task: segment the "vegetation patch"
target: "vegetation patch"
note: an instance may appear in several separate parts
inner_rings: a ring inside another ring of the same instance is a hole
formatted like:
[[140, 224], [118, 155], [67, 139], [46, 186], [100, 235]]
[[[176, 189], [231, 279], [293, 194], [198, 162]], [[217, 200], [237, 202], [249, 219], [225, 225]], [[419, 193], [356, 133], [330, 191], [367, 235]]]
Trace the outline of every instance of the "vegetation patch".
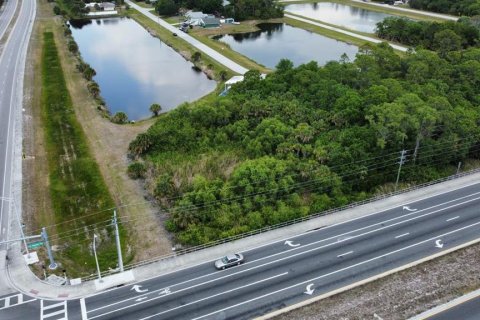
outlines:
[[[43, 41], [43, 50], [41, 62], [42, 78], [41, 112], [46, 134], [46, 147], [48, 158], [50, 185], [50, 191], [58, 235], [54, 238], [67, 258], [64, 267], [69, 267], [70, 274], [77, 275], [94, 270], [95, 264], [91, 249], [92, 236], [95, 232], [99, 236], [98, 243], [99, 260], [102, 268], [115, 267], [116, 263], [116, 250], [110, 221], [114, 204], [95, 160], [91, 155], [82, 129], [76, 118], [69, 92], [67, 88], [53, 33], [45, 31]], [[126, 239], [123, 230], [121, 231], [122, 243]]]
[[474, 46], [480, 45], [480, 28], [474, 24], [470, 18], [462, 18], [455, 22], [451, 21], [440, 23], [437, 22], [413, 21], [403, 18], [389, 17], [378, 23], [376, 33], [381, 38], [411, 46], [420, 46], [432, 50], [436, 50], [443, 56], [450, 52]]
[[442, 13], [457, 15], [462, 15], [469, 16], [480, 15], [480, 0], [444, 0], [440, 1], [436, 0], [410, 0], [409, 4], [411, 8], [432, 11]]
[[247, 72], [244, 81], [233, 86], [227, 96], [192, 104], [185, 104], [163, 116], [147, 131], [131, 142], [129, 150], [132, 156], [143, 158], [147, 167], [146, 184], [148, 189], [170, 215], [167, 226], [181, 243], [191, 245], [203, 243], [309, 215], [366, 198], [382, 190], [389, 192], [394, 190], [402, 149], [406, 154], [400, 178], [400, 184], [410, 185], [432, 180], [455, 172], [458, 162], [479, 157], [480, 113], [478, 106], [480, 70], [479, 64], [480, 48], [452, 52], [445, 58], [434, 52], [419, 49], [400, 58], [391, 47], [384, 43], [376, 46], [368, 45], [361, 47], [354, 62], [344, 56], [321, 67], [314, 61], [294, 68], [292, 62], [283, 59], [264, 80], [258, 71]]

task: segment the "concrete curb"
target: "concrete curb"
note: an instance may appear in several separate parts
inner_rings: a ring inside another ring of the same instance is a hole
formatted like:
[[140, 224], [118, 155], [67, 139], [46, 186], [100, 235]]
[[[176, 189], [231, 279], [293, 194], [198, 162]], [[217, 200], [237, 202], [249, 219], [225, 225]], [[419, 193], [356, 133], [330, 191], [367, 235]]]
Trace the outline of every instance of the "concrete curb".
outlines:
[[[480, 238], [477, 239], [458, 246], [438, 253], [413, 262], [408, 264], [385, 272], [344, 287], [335, 290], [307, 300], [288, 307], [268, 314], [260, 317], [255, 318], [255, 320], [261, 320], [270, 319], [274, 317], [288, 312], [313, 303], [318, 301], [341, 293], [360, 286], [399, 272], [426, 262], [448, 254], [452, 252], [456, 251], [475, 244], [480, 243]], [[423, 318], [415, 318], [415, 320], [425, 319]], [[480, 289], [479, 294], [480, 296]]]
[[474, 291], [467, 294], [459, 297], [451, 301], [433, 308], [422, 313], [418, 315], [408, 319], [409, 320], [423, 320], [438, 314], [449, 309], [466, 302], [472, 299], [476, 298], [480, 296], [480, 289], [475, 291]]
[[[276, 242], [292, 239], [306, 232], [344, 222], [402, 206], [422, 199], [441, 194], [469, 185], [477, 184], [480, 179], [480, 172], [462, 177], [401, 194], [374, 202], [296, 224], [223, 244], [213, 247], [183, 255], [161, 260], [132, 269], [135, 281], [140, 282], [177, 271], [195, 265], [212, 261], [228, 252], [244, 252]], [[25, 264], [22, 255], [11, 259], [8, 269], [11, 282], [20, 291], [30, 295], [34, 294], [37, 298], [54, 299], [74, 299], [97, 293], [93, 280], [78, 285], [57, 287], [38, 279]]]

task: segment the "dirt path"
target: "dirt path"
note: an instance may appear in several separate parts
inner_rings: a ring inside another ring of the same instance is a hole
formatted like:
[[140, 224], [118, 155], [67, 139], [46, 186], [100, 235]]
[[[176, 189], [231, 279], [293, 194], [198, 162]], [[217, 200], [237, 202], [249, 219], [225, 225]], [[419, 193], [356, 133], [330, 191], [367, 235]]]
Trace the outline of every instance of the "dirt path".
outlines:
[[85, 80], [76, 70], [77, 59], [67, 49], [66, 42], [63, 32], [61, 19], [53, 16], [52, 6], [45, 0], [38, 1], [37, 22], [32, 36], [27, 67], [25, 115], [24, 168], [24, 208], [30, 230], [46, 225], [55, 224], [48, 189], [48, 170], [43, 142], [45, 138], [41, 129], [40, 116], [41, 74], [39, 67], [41, 48], [41, 36], [46, 29], [54, 32], [68, 87], [75, 109], [76, 115], [84, 130], [90, 147], [99, 165], [102, 174], [113, 198], [118, 207], [124, 206], [118, 212], [129, 235], [129, 249], [135, 252], [134, 262], [151, 258], [155, 256], [171, 253], [171, 243], [166, 232], [163, 228], [158, 210], [145, 201], [143, 188], [125, 174], [129, 162], [126, 156], [129, 143], [140, 133], [146, 131], [149, 126], [153, 124], [153, 120], [143, 121], [133, 125], [117, 125], [112, 123], [98, 112], [96, 103], [87, 90]]

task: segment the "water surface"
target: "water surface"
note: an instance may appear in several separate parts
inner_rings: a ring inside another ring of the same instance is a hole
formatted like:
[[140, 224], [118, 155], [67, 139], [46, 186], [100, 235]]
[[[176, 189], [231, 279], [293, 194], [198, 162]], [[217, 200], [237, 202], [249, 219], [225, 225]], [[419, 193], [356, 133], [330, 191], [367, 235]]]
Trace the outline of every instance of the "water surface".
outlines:
[[110, 18], [78, 23], [71, 22], [74, 39], [78, 44], [83, 59], [95, 69], [97, 74], [93, 79], [99, 84], [102, 96], [105, 100], [109, 110], [113, 114], [119, 111], [125, 112], [131, 120], [137, 120], [151, 116], [149, 108], [152, 103], [159, 103], [162, 107], [162, 111], [168, 111], [186, 101], [193, 101], [211, 92], [216, 86], [216, 82], [207, 78], [205, 74], [192, 68], [193, 64], [187, 61], [171, 48], [157, 38], [152, 37], [145, 29], [133, 20], [126, 18]]
[[290, 4], [285, 6], [285, 11], [312, 19], [326, 22], [327, 23], [337, 25], [357, 31], [364, 32], [373, 33], [377, 23], [383, 21], [385, 18], [393, 16], [386, 14], [343, 4], [328, 2], [317, 2], [319, 3]]
[[321, 66], [331, 60], [339, 60], [341, 55], [346, 53], [352, 60], [359, 49], [355, 46], [339, 41], [308, 31], [281, 23], [263, 23], [258, 25], [260, 30], [254, 32], [216, 36], [214, 39], [227, 43], [232, 49], [269, 68], [274, 69], [280, 60], [284, 58], [291, 60], [295, 66], [313, 61], [317, 61]]

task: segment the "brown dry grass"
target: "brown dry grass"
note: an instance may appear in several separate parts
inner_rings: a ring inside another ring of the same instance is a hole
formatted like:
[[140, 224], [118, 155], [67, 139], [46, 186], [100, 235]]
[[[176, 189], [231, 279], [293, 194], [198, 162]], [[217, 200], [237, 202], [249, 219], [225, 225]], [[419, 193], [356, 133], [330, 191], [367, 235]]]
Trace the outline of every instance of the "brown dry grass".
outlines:
[[[139, 261], [172, 252], [167, 232], [163, 228], [157, 210], [150, 203], [146, 203], [142, 187], [126, 175], [128, 160], [126, 156], [129, 142], [139, 133], [146, 131], [154, 120], [147, 120], [131, 125], [117, 125], [112, 123], [98, 112], [96, 103], [86, 88], [86, 82], [76, 70], [77, 58], [68, 52], [62, 26], [62, 21], [57, 17], [53, 17], [51, 5], [44, 0], [40, 0], [38, 4], [37, 19], [32, 36], [32, 41], [30, 45], [25, 87], [27, 93], [25, 122], [24, 151], [26, 155], [24, 162], [24, 202], [25, 214], [30, 230], [46, 225], [54, 225], [54, 217], [51, 207], [48, 185], [48, 171], [43, 143], [44, 141], [39, 107], [41, 88], [40, 56], [41, 50], [41, 36], [44, 31], [50, 31], [54, 33], [67, 84], [75, 109], [77, 117], [82, 126], [93, 154], [99, 165], [102, 174], [117, 207], [125, 206], [118, 211], [128, 233], [129, 241], [129, 251], [133, 250], [135, 257], [134, 261]], [[137, 204], [132, 206], [126, 204]]]

